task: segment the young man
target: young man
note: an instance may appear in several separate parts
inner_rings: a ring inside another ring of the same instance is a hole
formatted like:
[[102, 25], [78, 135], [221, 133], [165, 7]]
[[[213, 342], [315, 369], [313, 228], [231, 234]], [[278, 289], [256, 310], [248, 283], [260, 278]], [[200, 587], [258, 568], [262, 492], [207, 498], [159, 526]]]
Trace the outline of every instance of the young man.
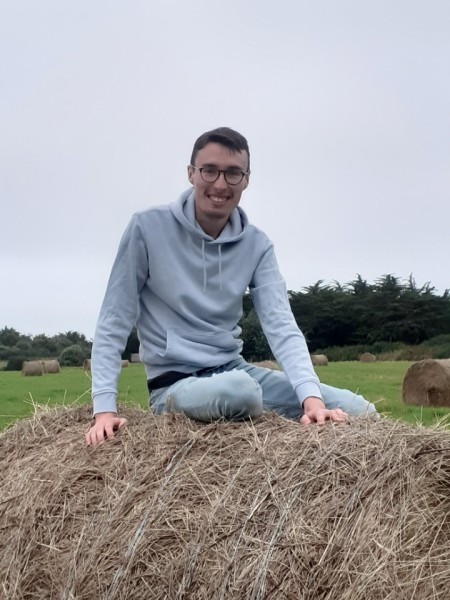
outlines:
[[[121, 241], [97, 324], [92, 354], [94, 422], [86, 436], [86, 443], [93, 446], [114, 435], [114, 431], [127, 422], [117, 414], [116, 400], [122, 353], [132, 327], [136, 324], [140, 341], [140, 352], [147, 374], [151, 408], [157, 415], [169, 411], [180, 411], [197, 420], [208, 421], [223, 418], [237, 420], [256, 417], [264, 411], [273, 411], [304, 424], [346, 420], [347, 415], [366, 415], [376, 412], [374, 406], [351, 392], [320, 384], [312, 366], [307, 346], [291, 312], [284, 281], [278, 268], [272, 243], [263, 232], [250, 224], [239, 204], [242, 193], [249, 185], [250, 155], [246, 138], [230, 128], [218, 128], [199, 137], [195, 143], [188, 171], [188, 179], [192, 186], [173, 204], [152, 208], [134, 215]], [[284, 371], [273, 371], [248, 364], [241, 356], [242, 344], [238, 322], [242, 314], [242, 297], [248, 289], [272, 351]]]

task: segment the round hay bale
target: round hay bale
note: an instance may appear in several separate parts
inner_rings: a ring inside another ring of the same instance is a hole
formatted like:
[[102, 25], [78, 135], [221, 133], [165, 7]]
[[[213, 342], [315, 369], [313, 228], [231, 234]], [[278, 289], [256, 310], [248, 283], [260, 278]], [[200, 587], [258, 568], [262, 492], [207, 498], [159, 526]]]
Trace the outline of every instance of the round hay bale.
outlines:
[[280, 370], [279, 366], [278, 366], [277, 362], [269, 360], [262, 360], [264, 361], [254, 362], [250, 363], [255, 366], [256, 366], [273, 370]]
[[129, 360], [122, 360], [121, 362], [121, 366], [122, 368], [126, 368], [129, 367]]
[[42, 360], [43, 370], [44, 374], [52, 374], [59, 373], [60, 371], [60, 364], [58, 360], [44, 360], [43, 362]]
[[442, 360], [425, 359], [417, 362], [411, 365], [404, 376], [402, 388], [402, 396], [404, 404], [440, 407], [450, 407], [450, 359]]
[[296, 598], [307, 600], [429, 598], [447, 598], [450, 585], [448, 562], [450, 547], [450, 432], [439, 428], [418, 428], [384, 419], [352, 419], [348, 424], [305, 427], [271, 413], [252, 422], [199, 424], [179, 415], [154, 416], [145, 410], [127, 408], [120, 412], [129, 419], [129, 426], [120, 430], [115, 439], [95, 448], [85, 447], [83, 437], [91, 412], [83, 408], [51, 410], [15, 425], [0, 435], [0, 576], [3, 597], [13, 600], [37, 598], [124, 599], [233, 599]]
[[86, 371], [90, 371], [91, 369], [91, 359], [85, 359], [83, 363], [83, 370]]
[[311, 359], [313, 366], [327, 366], [328, 364], [328, 359], [326, 355], [320, 354], [311, 354]]
[[21, 371], [23, 376], [42, 376], [44, 372], [43, 364], [42, 361], [24, 361], [22, 365], [22, 369]]
[[367, 352], [366, 352], [362, 354], [361, 354], [359, 358], [360, 362], [369, 363], [377, 361], [376, 356], [371, 353]]
[[131, 363], [139, 363], [141, 362], [139, 353], [131, 353], [130, 360]]

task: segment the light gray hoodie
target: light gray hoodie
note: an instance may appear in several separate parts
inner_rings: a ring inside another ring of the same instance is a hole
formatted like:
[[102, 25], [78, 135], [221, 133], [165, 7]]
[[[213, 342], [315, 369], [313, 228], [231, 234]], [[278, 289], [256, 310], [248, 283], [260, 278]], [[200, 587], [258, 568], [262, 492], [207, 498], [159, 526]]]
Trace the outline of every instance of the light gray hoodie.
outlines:
[[243, 210], [239, 207], [234, 210], [226, 226], [217, 239], [205, 234], [196, 221], [193, 190], [189, 189], [173, 204], [148, 209], [133, 216], [121, 240], [97, 323], [92, 353], [92, 364], [94, 413], [116, 411], [117, 385], [121, 367], [121, 355], [132, 327], [136, 324], [140, 341], [140, 355], [149, 379], [168, 371], [193, 372], [202, 368], [218, 366], [239, 358], [242, 349], [241, 330], [237, 323], [242, 315], [242, 298], [248, 288], [273, 354], [286, 373], [301, 403], [308, 396], [321, 397], [318, 379], [313, 369], [304, 337], [297, 325], [290, 308], [285, 283], [279, 271], [272, 243], [262, 231], [250, 224]]

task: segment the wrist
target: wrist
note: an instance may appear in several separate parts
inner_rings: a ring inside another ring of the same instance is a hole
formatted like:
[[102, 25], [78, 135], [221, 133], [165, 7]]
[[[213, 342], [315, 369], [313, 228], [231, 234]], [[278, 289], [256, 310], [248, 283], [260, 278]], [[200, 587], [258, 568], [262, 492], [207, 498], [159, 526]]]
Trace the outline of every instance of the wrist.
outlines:
[[303, 407], [304, 411], [309, 410], [316, 408], [325, 408], [325, 406], [321, 398], [313, 396], [309, 396], [303, 400]]
[[92, 419], [92, 424], [93, 424], [100, 421], [104, 419], [108, 419], [117, 417], [117, 413], [115, 412], [109, 412], [104, 411], [106, 412], [96, 412]]

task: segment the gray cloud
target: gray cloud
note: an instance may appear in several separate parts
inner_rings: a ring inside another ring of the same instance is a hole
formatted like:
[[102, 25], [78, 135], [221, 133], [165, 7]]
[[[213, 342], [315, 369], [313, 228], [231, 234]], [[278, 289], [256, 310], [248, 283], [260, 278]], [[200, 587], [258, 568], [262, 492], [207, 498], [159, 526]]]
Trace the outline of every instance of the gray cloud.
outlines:
[[450, 107], [450, 4], [444, 0], [418, 1], [296, 1], [266, 2], [147, 1], [78, 3], [17, 1], [0, 6], [0, 79], [4, 84], [0, 100], [0, 190], [2, 229], [0, 240], [0, 326], [12, 326], [26, 333], [54, 333], [74, 328], [92, 336], [110, 267], [122, 232], [133, 211], [174, 200], [187, 185], [186, 168], [194, 139], [204, 130], [224, 124], [240, 130], [250, 139], [253, 177], [242, 204], [252, 220], [272, 237], [289, 288], [298, 290], [321, 279], [346, 283], [359, 273], [370, 281], [387, 272], [406, 278], [412, 272], [420, 284], [429, 281], [442, 293], [450, 284], [445, 256], [449, 256]]

